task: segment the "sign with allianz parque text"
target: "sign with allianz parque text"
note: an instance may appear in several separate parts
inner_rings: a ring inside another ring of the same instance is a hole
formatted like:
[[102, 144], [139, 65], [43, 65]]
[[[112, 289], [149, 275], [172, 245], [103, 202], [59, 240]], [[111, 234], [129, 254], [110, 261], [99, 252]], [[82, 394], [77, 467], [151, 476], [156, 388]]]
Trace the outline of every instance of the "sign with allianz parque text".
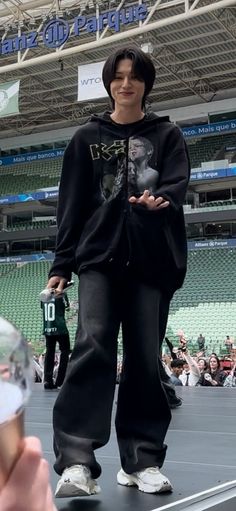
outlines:
[[145, 3], [132, 5], [128, 7], [124, 7], [118, 10], [112, 10], [104, 12], [98, 15], [90, 16], [85, 15], [77, 16], [73, 21], [73, 28], [71, 31], [71, 26], [68, 21], [61, 18], [55, 18], [47, 23], [44, 27], [42, 32], [33, 31], [20, 34], [14, 37], [4, 39], [0, 44], [0, 56], [8, 55], [16, 52], [39, 47], [42, 41], [45, 47], [52, 48], [58, 48], [67, 42], [71, 35], [78, 37], [85, 31], [88, 33], [102, 32], [106, 27], [119, 33], [123, 26], [136, 22], [145, 20], [149, 12]]

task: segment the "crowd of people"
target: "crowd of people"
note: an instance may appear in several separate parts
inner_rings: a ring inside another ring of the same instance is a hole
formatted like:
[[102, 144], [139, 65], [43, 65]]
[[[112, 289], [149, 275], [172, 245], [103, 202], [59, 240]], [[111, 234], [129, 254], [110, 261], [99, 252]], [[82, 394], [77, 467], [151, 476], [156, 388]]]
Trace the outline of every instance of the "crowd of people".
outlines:
[[[163, 353], [161, 359], [162, 365], [168, 378], [163, 378], [162, 384], [168, 383], [177, 386], [223, 386], [232, 387], [236, 386], [236, 358], [232, 350], [226, 360], [220, 359], [216, 353], [210, 353], [207, 355], [202, 343], [200, 345], [201, 350], [194, 354], [191, 354], [188, 348], [188, 343], [183, 333], [179, 335], [179, 346], [175, 348], [166, 336], [166, 344], [169, 349], [169, 353]], [[33, 358], [35, 374], [35, 382], [44, 383], [44, 388], [49, 388], [45, 384], [47, 380], [47, 375], [45, 375], [45, 352], [39, 356], [35, 354]], [[60, 366], [60, 362], [61, 352], [56, 350], [53, 365], [51, 362], [52, 370], [51, 378], [52, 384], [49, 389], [59, 388], [56, 382], [58, 381], [58, 370]], [[121, 378], [123, 362], [119, 355], [117, 365], [117, 375], [116, 382], [119, 383]], [[170, 402], [171, 408], [175, 408], [174, 403]], [[203, 337], [201, 333], [199, 338]], [[167, 386], [165, 390], [169, 390]]]
[[224, 360], [220, 360], [216, 353], [212, 353], [207, 356], [205, 354], [205, 340], [201, 333], [198, 339], [199, 348], [202, 349], [196, 355], [191, 355], [188, 350], [188, 343], [183, 331], [179, 331], [179, 345], [175, 349], [167, 337], [166, 342], [169, 348], [169, 354], [163, 354], [162, 359], [162, 363], [166, 372], [170, 378], [170, 382], [175, 386], [210, 386], [212, 387], [235, 386], [236, 377], [236, 359], [234, 354], [230, 351], [230, 357], [227, 357], [227, 371], [224, 367]]
[[[185, 379], [189, 386], [200, 385], [206, 385], [205, 381], [199, 380], [203, 373], [206, 374], [205, 380], [207, 380], [207, 374], [215, 367], [219, 368], [226, 377], [231, 375], [232, 371], [234, 371], [235, 357], [232, 347], [234, 346], [234, 341], [231, 336], [226, 336], [225, 345], [229, 346], [228, 341], [230, 338], [230, 348], [228, 351], [227, 357], [221, 358], [215, 353], [210, 353], [206, 345], [205, 338], [201, 333], [197, 340], [197, 346], [198, 350], [194, 349], [194, 356], [189, 349], [186, 340], [186, 348], [184, 352], [181, 345], [175, 349], [166, 337], [166, 345], [170, 348], [172, 346], [168, 353], [165, 351], [162, 356], [162, 362], [167, 373], [176, 385], [186, 385]], [[60, 366], [61, 356], [61, 351], [55, 350], [55, 338], [53, 338], [53, 356], [50, 361], [50, 384], [48, 387], [48, 373], [45, 374], [45, 361], [46, 349], [39, 355], [34, 353], [33, 357], [35, 380], [36, 383], [44, 383], [44, 388], [55, 389], [61, 387], [58, 384], [58, 371]], [[117, 383], [119, 383], [122, 371], [122, 354], [118, 356], [117, 369]], [[223, 384], [225, 386], [229, 386], [229, 381], [235, 381], [227, 378]], [[188, 374], [188, 368], [192, 369], [189, 377], [185, 378], [185, 375]], [[174, 380], [177, 374], [178, 381]], [[59, 335], [57, 340], [61, 341]], [[64, 363], [61, 365], [64, 367]]]

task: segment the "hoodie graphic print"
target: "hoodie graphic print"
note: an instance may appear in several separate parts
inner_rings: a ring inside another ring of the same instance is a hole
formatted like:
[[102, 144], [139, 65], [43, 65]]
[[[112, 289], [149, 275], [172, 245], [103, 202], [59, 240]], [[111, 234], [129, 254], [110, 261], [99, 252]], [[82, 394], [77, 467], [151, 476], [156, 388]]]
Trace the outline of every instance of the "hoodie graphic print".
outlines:
[[128, 197], [133, 196], [141, 196], [146, 189], [152, 194], [157, 193], [159, 174], [158, 170], [150, 166], [150, 161], [154, 153], [154, 146], [148, 138], [140, 136], [134, 136], [127, 140], [116, 140], [109, 144], [94, 144], [90, 145], [91, 154], [93, 161], [99, 159], [103, 160], [101, 180], [100, 186], [102, 195], [105, 200], [113, 200], [125, 186], [127, 180], [127, 187]]

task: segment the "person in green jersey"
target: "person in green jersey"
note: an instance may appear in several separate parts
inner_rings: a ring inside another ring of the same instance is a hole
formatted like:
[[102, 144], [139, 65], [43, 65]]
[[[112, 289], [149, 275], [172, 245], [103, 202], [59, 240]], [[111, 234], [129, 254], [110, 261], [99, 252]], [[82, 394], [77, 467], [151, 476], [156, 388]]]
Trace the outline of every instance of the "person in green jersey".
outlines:
[[[69, 333], [66, 325], [65, 316], [65, 311], [70, 306], [67, 294], [65, 293], [58, 295], [53, 292], [48, 295], [47, 300], [41, 300], [41, 306], [43, 313], [43, 334], [45, 335], [46, 343], [46, 350], [44, 366], [44, 389], [52, 389], [61, 387], [64, 380], [68, 362], [70, 350], [70, 342]], [[55, 383], [54, 384], [53, 377], [56, 344], [58, 341], [60, 352], [60, 359], [58, 371]]]

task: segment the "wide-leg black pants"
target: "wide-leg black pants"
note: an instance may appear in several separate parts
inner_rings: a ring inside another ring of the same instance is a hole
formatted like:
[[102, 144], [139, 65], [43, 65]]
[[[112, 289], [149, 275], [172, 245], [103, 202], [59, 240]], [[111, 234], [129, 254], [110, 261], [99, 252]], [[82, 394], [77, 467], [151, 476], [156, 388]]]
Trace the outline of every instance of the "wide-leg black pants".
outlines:
[[166, 396], [160, 380], [158, 361], [159, 351], [159, 332], [164, 330], [167, 317], [160, 290], [138, 281], [128, 270], [121, 275], [112, 274], [90, 269], [81, 274], [79, 292], [79, 324], [75, 346], [69, 365], [65, 381], [56, 401], [53, 414], [54, 432], [54, 444], [56, 456], [55, 470], [59, 475], [67, 467], [77, 464], [83, 464], [89, 467], [95, 479], [101, 474], [101, 468], [95, 459], [94, 450], [106, 444], [110, 435], [112, 407], [116, 380], [117, 356], [117, 337], [121, 323], [123, 332], [124, 354], [123, 368], [119, 388], [116, 419], [116, 429], [122, 467], [128, 474], [152, 466], [162, 466], [167, 448], [164, 442], [171, 416]]

